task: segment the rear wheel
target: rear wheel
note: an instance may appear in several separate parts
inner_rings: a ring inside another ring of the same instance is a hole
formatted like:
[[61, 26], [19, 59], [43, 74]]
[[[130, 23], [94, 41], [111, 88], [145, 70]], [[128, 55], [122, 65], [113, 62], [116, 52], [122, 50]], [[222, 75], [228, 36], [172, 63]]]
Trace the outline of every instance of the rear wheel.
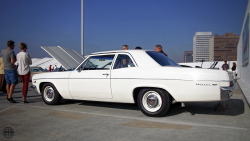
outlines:
[[54, 105], [59, 104], [62, 98], [61, 96], [53, 84], [49, 83], [47, 83], [43, 85], [42, 90], [42, 97], [44, 102], [49, 105]]
[[140, 109], [142, 112], [143, 113], [148, 116], [163, 116], [169, 111], [171, 104], [171, 98], [169, 94], [165, 91], [160, 89], [150, 88], [146, 89], [142, 89], [139, 93], [137, 100], [138, 105]]

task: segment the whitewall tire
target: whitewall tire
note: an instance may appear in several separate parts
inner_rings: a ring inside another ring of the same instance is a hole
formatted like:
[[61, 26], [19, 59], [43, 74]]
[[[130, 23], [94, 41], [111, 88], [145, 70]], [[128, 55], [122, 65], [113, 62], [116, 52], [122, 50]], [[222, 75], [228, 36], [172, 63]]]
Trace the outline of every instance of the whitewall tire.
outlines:
[[49, 105], [54, 105], [59, 104], [62, 98], [60, 94], [58, 92], [54, 85], [50, 83], [47, 83], [43, 85], [42, 90], [42, 97], [44, 102]]
[[143, 113], [148, 116], [163, 116], [169, 111], [171, 104], [171, 98], [169, 94], [165, 91], [160, 89], [150, 88], [146, 88], [148, 89], [142, 89], [139, 93], [137, 101], [139, 107], [142, 112]]

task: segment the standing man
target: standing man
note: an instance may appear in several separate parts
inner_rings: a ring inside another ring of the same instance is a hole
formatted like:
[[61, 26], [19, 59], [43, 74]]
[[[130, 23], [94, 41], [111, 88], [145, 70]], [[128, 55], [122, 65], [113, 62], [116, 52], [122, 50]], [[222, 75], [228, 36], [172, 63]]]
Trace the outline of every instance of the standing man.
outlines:
[[58, 70], [58, 68], [56, 64], [54, 70], [55, 71], [57, 72]]
[[160, 52], [165, 55], [168, 56], [167, 54], [163, 52], [163, 49], [161, 45], [155, 45], [155, 50], [156, 52]]
[[236, 71], [236, 62], [233, 62], [233, 65], [231, 69], [233, 70], [231, 71]]
[[122, 48], [122, 50], [128, 50], [129, 48], [129, 46], [127, 45], [123, 45]]
[[228, 66], [227, 61], [224, 61], [224, 64], [222, 65], [222, 69], [227, 71], [229, 68], [229, 64]]
[[51, 64], [49, 67], [49, 70], [50, 72], [54, 70], [54, 69]]
[[18, 82], [17, 70], [16, 69], [14, 64], [16, 61], [16, 56], [13, 50], [15, 46], [15, 45], [14, 41], [10, 40], [7, 42], [7, 46], [8, 46], [6, 49], [2, 50], [2, 53], [4, 65], [4, 71], [6, 83], [7, 99], [5, 99], [11, 103], [17, 103], [17, 102], [13, 100], [12, 95], [15, 87]]

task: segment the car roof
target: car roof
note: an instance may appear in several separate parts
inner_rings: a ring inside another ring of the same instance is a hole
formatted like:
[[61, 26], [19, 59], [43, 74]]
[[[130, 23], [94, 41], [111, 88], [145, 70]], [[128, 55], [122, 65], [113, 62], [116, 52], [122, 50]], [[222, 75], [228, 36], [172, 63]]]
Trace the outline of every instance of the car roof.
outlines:
[[149, 50], [114, 50], [110, 51], [105, 51], [99, 52], [91, 53], [91, 55], [103, 54], [114, 53], [138, 53], [147, 51]]
[[108, 51], [98, 52], [90, 54], [90, 56], [95, 55], [101, 55], [112, 54], [123, 53], [127, 53], [131, 55], [132, 55], [133, 59], [135, 60], [137, 65], [140, 67], [159, 67], [160, 65], [153, 60], [153, 59], [145, 52], [150, 50], [114, 50], [112, 51]]

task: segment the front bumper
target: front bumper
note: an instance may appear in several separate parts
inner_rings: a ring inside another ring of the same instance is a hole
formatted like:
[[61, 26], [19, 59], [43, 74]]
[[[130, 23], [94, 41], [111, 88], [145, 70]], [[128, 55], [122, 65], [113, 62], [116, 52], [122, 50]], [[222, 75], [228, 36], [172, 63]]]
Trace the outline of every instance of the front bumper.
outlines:
[[225, 101], [229, 99], [233, 94], [232, 88], [233, 89], [232, 87], [221, 87], [220, 89], [221, 101]]
[[37, 90], [36, 86], [34, 85], [29, 86], [31, 87], [33, 91], [37, 94], [39, 94], [39, 92]]

